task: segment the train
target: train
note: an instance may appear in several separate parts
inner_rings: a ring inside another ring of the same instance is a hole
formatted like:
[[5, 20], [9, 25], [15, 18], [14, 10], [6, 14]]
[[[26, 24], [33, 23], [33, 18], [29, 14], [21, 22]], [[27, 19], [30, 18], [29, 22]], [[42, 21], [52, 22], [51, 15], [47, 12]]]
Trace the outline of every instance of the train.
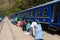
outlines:
[[60, 0], [56, 0], [58, 1], [51, 1], [47, 3], [36, 6], [32, 8], [27, 9], [16, 13], [16, 14], [13, 15], [15, 15], [18, 14], [16, 15], [20, 18], [24, 18], [29, 21], [35, 21], [33, 20], [38, 19], [42, 25], [44, 30], [45, 29], [47, 29], [45, 28], [50, 29], [56, 31], [56, 30], [60, 30]]

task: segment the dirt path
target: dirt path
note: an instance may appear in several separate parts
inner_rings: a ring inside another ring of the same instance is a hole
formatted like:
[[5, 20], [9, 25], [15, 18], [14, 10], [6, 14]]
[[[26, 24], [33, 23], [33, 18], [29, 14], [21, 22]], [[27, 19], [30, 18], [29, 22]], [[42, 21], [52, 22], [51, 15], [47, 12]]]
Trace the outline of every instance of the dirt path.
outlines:
[[[15, 25], [11, 24], [11, 22], [7, 19], [9, 18], [5, 18], [3, 22], [1, 23], [0, 28], [0, 40], [34, 40], [34, 38], [32, 36], [28, 35], [24, 34], [26, 33], [22, 31], [21, 27], [16, 27]], [[60, 36], [55, 34], [55, 35], [50, 34], [44, 31], [44, 40], [60, 40]], [[3, 24], [3, 25], [2, 26], [2, 24]], [[2, 29], [1, 30], [1, 28], [2, 28]]]
[[3, 27], [0, 34], [0, 40], [34, 40], [33, 37], [29, 36], [31, 35], [26, 35], [22, 30], [20, 27], [17, 27], [12, 24], [11, 23], [6, 17], [4, 20], [4, 22]]

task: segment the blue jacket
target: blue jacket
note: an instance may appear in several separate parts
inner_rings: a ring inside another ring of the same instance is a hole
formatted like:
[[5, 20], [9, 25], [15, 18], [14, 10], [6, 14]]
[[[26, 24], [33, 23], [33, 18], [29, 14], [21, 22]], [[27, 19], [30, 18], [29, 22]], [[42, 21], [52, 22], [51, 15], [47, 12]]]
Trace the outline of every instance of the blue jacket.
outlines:
[[26, 28], [26, 30], [30, 29], [30, 23], [27, 23]]
[[37, 24], [35, 28], [35, 39], [43, 39], [43, 35], [44, 37], [42, 29], [40, 24]]

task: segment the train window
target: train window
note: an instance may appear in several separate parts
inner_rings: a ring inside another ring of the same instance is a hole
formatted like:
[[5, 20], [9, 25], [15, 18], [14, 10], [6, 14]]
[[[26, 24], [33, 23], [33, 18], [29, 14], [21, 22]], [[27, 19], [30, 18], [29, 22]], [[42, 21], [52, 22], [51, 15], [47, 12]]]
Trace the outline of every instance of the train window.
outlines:
[[40, 10], [38, 8], [36, 11], [36, 16], [39, 17], [40, 15]]
[[24, 17], [26, 17], [26, 14], [23, 14]]
[[43, 16], [47, 16], [47, 10], [48, 12], [47, 8], [45, 8], [44, 7]]
[[34, 11], [31, 11], [31, 16], [34, 16]]
[[30, 17], [31, 13], [30, 15], [30, 11], [29, 12], [28, 11], [26, 15], [28, 16], [26, 17]]
[[30, 12], [29, 14], [29, 18], [31, 16]]
[[22, 12], [21, 17], [24, 17]]

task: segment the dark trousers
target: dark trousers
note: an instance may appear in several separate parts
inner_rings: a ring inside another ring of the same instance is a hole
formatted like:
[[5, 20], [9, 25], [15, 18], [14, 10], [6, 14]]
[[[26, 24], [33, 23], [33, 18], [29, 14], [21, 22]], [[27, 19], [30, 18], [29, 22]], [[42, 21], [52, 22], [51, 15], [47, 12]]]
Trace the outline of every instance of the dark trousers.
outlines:
[[22, 28], [23, 31], [26, 31], [26, 25], [23, 25]]
[[42, 39], [34, 39], [37, 40], [44, 40]]

